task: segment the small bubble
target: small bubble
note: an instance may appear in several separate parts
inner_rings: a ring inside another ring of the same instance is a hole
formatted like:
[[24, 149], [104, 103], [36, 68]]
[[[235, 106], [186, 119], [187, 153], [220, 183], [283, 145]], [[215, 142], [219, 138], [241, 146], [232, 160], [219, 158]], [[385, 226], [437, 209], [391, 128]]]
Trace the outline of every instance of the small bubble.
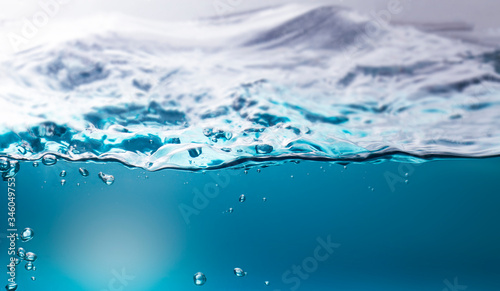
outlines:
[[25, 266], [25, 269], [30, 271], [31, 270], [33, 269], [33, 263], [31, 262], [27, 262]]
[[25, 259], [24, 258], [26, 255], [26, 250], [25, 252], [24, 248], [20, 247], [19, 249], [18, 247], [17, 254], [21, 259]]
[[198, 286], [201, 286], [205, 284], [207, 279], [205, 275], [203, 273], [199, 272], [198, 272], [193, 276], [194, 282], [194, 284]]
[[[2, 174], [2, 178], [5, 180], [13, 177], [19, 172], [20, 168], [20, 164], [18, 161], [14, 160], [11, 161], [7, 160], [9, 167], [5, 170], [0, 170], [0, 172], [4, 172]], [[1, 167], [5, 167], [5, 163], [4, 165]]]
[[9, 170], [10, 166], [10, 162], [7, 158], [3, 157], [0, 157], [0, 172], [4, 172], [8, 170]]
[[409, 173], [405, 173], [405, 177], [408, 177], [409, 175]]
[[27, 252], [25, 256], [25, 260], [27, 261], [31, 261], [32, 262], [36, 260], [37, 259], [37, 255], [35, 253], [31, 252]]
[[15, 283], [10, 283], [8, 284], [7, 284], [5, 288], [6, 288], [7, 291], [15, 291], [17, 289], [18, 285]]
[[229, 208], [227, 212], [230, 213], [234, 212], [233, 211], [233, 208]]
[[37, 162], [33, 162], [32, 166], [33, 164], [33, 167], [38, 167], [39, 163]]
[[293, 174], [292, 176], [291, 174], [291, 178], [294, 178]]
[[65, 177], [66, 175], [66, 171], [64, 170], [62, 170], [59, 175], [61, 176], [59, 177]]
[[344, 166], [344, 169], [347, 169], [347, 166]]
[[240, 203], [245, 202], [246, 198], [244, 194], [242, 194], [241, 196], [240, 194], [239, 201], [240, 202], [242, 202]]
[[60, 182], [61, 185], [65, 185], [66, 181], [65, 179], [62, 179]]
[[101, 172], [99, 172], [98, 175], [101, 180], [106, 184], [108, 185], [112, 185], [114, 183], [114, 179], [115, 179], [113, 175], [105, 174]]
[[234, 274], [238, 277], [244, 277], [247, 273], [245, 272], [240, 268], [234, 268]]
[[87, 169], [83, 168], [79, 168], [79, 172], [82, 176], [86, 177], [89, 176], [89, 171]]
[[75, 184], [78, 186], [80, 186], [80, 183]]
[[19, 265], [20, 261], [18, 258], [17, 259], [16, 257], [14, 261], [16, 265]]
[[244, 174], [248, 174], [248, 171], [246, 170], [245, 169]]
[[267, 286], [269, 286], [270, 282], [269, 281], [265, 281], [264, 284]]
[[42, 157], [42, 162], [43, 164], [48, 166], [53, 165], [57, 163], [57, 159], [55, 155], [49, 154], [47, 154]]
[[33, 275], [31, 278], [32, 281], [35, 281], [36, 279]]
[[32, 238], [33, 240], [34, 232], [31, 228], [25, 228], [21, 234], [20, 237], [23, 242], [26, 242], [31, 240]]
[[409, 181], [407, 180], [405, 180], [405, 184], [408, 184]]
[[273, 151], [273, 147], [271, 145], [265, 144], [259, 144], [261, 145], [256, 145], [255, 148], [257, 154], [267, 154], [272, 152]]
[[263, 202], [266, 202], [268, 200], [266, 199], [268, 198], [264, 197], [262, 198]]
[[261, 171], [261, 169], [257, 169], [257, 173], [260, 173]]

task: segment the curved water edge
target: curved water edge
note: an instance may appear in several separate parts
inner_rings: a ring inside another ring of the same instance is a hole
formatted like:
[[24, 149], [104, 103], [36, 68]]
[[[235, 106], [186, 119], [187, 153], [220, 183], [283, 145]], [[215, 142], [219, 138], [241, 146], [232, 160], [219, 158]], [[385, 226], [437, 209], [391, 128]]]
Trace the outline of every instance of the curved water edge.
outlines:
[[166, 168], [195, 170], [303, 159], [343, 162], [375, 161], [397, 159], [413, 162], [446, 157], [488, 157], [500, 155], [500, 52], [487, 47], [422, 32], [408, 26], [377, 25], [374, 20], [339, 7], [314, 7], [293, 5], [265, 9], [192, 23], [153, 24], [129, 19], [119, 22], [122, 26], [21, 52], [0, 63], [2, 74], [0, 81], [0, 155], [16, 160], [40, 160], [49, 153], [70, 161], [118, 161], [126, 165], [154, 171]]

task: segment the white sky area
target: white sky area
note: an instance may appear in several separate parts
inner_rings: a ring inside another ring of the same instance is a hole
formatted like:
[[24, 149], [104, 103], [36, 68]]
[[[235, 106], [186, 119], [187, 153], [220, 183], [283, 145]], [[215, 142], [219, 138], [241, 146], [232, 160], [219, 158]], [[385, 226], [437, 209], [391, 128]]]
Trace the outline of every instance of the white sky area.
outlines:
[[467, 0], [315, 0], [311, 1], [277, 0], [184, 0], [180, 1], [152, 0], [8, 0], [0, 0], [0, 57], [14, 52], [6, 35], [14, 33], [20, 35], [25, 19], [32, 20], [42, 9], [41, 3], [56, 2], [58, 7], [48, 21], [37, 32], [27, 45], [23, 46], [22, 50], [39, 43], [49, 42], [51, 36], [58, 35], [58, 23], [79, 23], [74, 29], [85, 29], [77, 19], [90, 19], [94, 16], [99, 15], [105, 18], [112, 15], [121, 14], [149, 20], [173, 22], [191, 20], [203, 17], [211, 17], [223, 13], [240, 12], [261, 7], [291, 3], [305, 3], [338, 5], [350, 7], [364, 14], [374, 13], [386, 9], [389, 1], [401, 1], [405, 3], [405, 8], [399, 15], [393, 15], [392, 22], [429, 23], [463, 22], [473, 25], [474, 30], [468, 34], [480, 39], [500, 39], [500, 33], [500, 1], [494, 0], [471, 1]]

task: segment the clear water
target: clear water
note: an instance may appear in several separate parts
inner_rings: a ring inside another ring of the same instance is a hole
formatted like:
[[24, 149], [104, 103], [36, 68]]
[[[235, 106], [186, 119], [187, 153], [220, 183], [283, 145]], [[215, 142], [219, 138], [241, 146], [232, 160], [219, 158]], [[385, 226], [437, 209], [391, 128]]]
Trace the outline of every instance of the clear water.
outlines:
[[[288, 5], [188, 23], [154, 23], [120, 16], [106, 27], [80, 32], [0, 61], [0, 170], [5, 181], [0, 187], [7, 206], [9, 185], [15, 178], [17, 247], [22, 247], [33, 265], [22, 259], [16, 269], [17, 290], [447, 290], [500, 290], [499, 181], [500, 127], [499, 52], [493, 48], [427, 33], [408, 26], [374, 25], [374, 21], [343, 8]], [[8, 212], [3, 212], [1, 260], [9, 264]]]
[[[120, 290], [440, 290], [466, 290], [449, 288], [446, 282], [472, 290], [497, 290], [500, 285], [500, 235], [498, 231], [500, 194], [498, 158], [480, 160], [444, 160], [418, 164], [391, 162], [376, 164], [359, 163], [345, 166], [323, 162], [288, 163], [261, 169], [259, 174], [256, 169], [225, 169], [197, 173], [175, 170], [152, 172], [127, 168], [115, 163], [100, 164], [59, 162], [52, 166], [32, 167], [31, 163], [23, 163], [17, 177], [17, 223], [20, 228], [31, 227], [36, 233], [30, 242], [17, 241], [17, 245], [37, 254], [36, 271], [26, 271], [22, 262], [17, 269], [18, 290], [114, 290], [109, 285]], [[102, 182], [96, 174], [101, 171], [112, 173], [116, 180], [110, 187]], [[206, 284], [196, 287], [192, 276], [201, 271], [206, 277]], [[318, 240], [332, 243], [328, 249], [321, 248], [318, 252], [320, 260], [314, 259], [315, 251], [321, 244]], [[67, 170], [66, 185], [60, 185], [60, 170]], [[248, 273], [241, 278], [234, 275], [235, 267]], [[84, 178], [78, 170], [83, 165], [91, 174]], [[303, 273], [294, 273], [293, 265], [301, 266]], [[122, 272], [126, 275], [124, 281], [116, 281]], [[7, 261], [6, 252], [2, 250], [2, 261]], [[238, 200], [242, 193], [246, 198], [243, 203]], [[2, 183], [1, 191], [6, 192], [6, 184]], [[6, 246], [4, 234], [1, 245]]]

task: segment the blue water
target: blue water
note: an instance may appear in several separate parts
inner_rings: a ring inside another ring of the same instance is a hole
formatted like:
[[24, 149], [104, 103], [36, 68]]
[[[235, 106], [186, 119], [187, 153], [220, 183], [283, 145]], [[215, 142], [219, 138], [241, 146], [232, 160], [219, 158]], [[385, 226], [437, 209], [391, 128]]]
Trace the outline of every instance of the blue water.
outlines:
[[[369, 17], [341, 7], [304, 4], [273, 7], [190, 22], [155, 22], [118, 15], [105, 24], [87, 19], [85, 28], [55, 36], [51, 41], [0, 59], [0, 162], [2, 201], [8, 206], [8, 192], [16, 193], [16, 232], [20, 235], [25, 228], [34, 229], [33, 239], [25, 243], [21, 239], [11, 242], [36, 255], [35, 270], [25, 270], [26, 260], [20, 260], [14, 274], [19, 290], [423, 290], [500, 290], [499, 178], [500, 172], [500, 53], [497, 48], [422, 31], [409, 25], [382, 24]], [[1, 259], [8, 265], [9, 253], [8, 209], [2, 208]]]
[[[229, 169], [200, 172], [169, 170], [154, 172], [126, 168], [119, 164], [71, 163], [61, 161], [54, 165], [33, 167], [30, 163], [23, 163], [17, 177], [17, 223], [19, 228], [30, 227], [36, 231], [33, 240], [18, 245], [37, 254], [36, 271], [25, 271], [23, 262], [17, 267], [18, 290], [109, 290], [108, 283], [120, 290], [427, 290], [446, 290], [448, 281], [453, 285], [456, 277], [459, 286], [467, 286], [467, 290], [497, 290], [500, 286], [500, 235], [498, 231], [500, 194], [498, 158], [484, 159], [442, 160], [419, 164], [388, 162], [377, 164], [351, 164], [347, 166], [322, 162], [287, 163], [260, 169]], [[318, 240], [330, 241], [330, 253], [323, 249], [318, 252], [322, 261], [313, 262], [316, 247], [321, 246]], [[112, 173], [116, 180], [110, 187], [96, 176], [101, 171]], [[193, 274], [203, 271], [208, 281], [202, 286], [193, 285]], [[123, 283], [113, 282], [114, 271], [128, 276]], [[247, 272], [246, 277], [236, 277], [232, 272], [237, 266]], [[67, 171], [65, 186], [60, 185], [60, 170]], [[306, 265], [301, 273], [293, 273], [293, 265]], [[84, 178], [77, 170], [82, 166], [91, 174]], [[243, 203], [237, 201], [242, 193], [247, 197]], [[3, 250], [2, 261], [9, 260]], [[7, 187], [3, 182], [1, 191], [5, 193]]]

